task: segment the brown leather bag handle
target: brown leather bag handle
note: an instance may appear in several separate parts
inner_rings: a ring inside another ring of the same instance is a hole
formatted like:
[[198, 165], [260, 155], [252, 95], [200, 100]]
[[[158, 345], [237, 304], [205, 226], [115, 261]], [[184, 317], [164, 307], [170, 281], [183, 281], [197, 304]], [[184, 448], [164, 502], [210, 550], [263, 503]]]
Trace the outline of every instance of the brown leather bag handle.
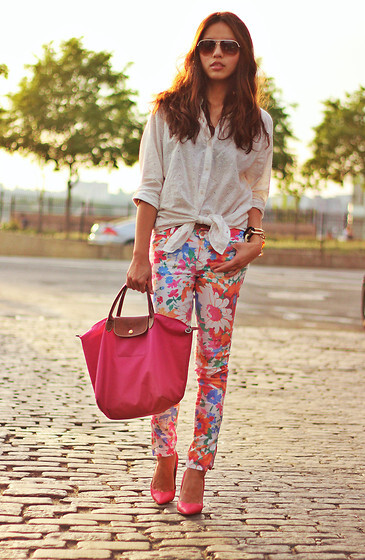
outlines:
[[[122, 309], [126, 293], [128, 289], [125, 283], [118, 293], [115, 299], [112, 304], [108, 317], [107, 322], [113, 321], [113, 313], [116, 306], [119, 300], [119, 304], [116, 316], [119, 317], [121, 316]], [[147, 290], [146, 292], [148, 304], [149, 316], [153, 323], [154, 314], [155, 313], [150, 293]]]

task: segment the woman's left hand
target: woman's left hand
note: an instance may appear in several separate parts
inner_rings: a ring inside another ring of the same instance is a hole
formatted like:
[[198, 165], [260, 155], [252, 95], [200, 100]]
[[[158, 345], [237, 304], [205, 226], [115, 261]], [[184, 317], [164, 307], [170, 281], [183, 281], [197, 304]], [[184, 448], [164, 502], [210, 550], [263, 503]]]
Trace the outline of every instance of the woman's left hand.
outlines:
[[262, 248], [262, 243], [260, 238], [258, 241], [242, 242], [238, 242], [233, 245], [236, 252], [235, 256], [231, 259], [225, 262], [217, 264], [213, 264], [211, 267], [212, 271], [217, 272], [228, 272], [227, 276], [233, 276], [248, 265], [251, 262], [260, 255]]

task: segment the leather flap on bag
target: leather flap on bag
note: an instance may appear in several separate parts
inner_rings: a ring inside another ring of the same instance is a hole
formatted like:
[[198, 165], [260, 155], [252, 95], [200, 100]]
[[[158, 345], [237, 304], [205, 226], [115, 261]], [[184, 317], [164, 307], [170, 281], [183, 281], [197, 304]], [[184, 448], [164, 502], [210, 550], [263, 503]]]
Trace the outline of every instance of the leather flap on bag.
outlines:
[[141, 316], [137, 317], [114, 317], [114, 332], [117, 336], [122, 337], [128, 338], [138, 336], [146, 332], [150, 326], [150, 322], [151, 318], [148, 316]]

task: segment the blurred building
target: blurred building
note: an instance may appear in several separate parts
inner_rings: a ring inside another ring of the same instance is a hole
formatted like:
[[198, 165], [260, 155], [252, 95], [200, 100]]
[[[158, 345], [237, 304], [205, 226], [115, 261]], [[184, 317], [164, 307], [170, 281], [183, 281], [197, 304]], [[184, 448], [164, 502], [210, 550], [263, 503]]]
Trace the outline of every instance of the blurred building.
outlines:
[[85, 182], [79, 181], [73, 186], [72, 191], [72, 195], [80, 199], [80, 200], [100, 202], [107, 199], [109, 194], [108, 189], [108, 184], [100, 182]]
[[[342, 195], [331, 197], [323, 197], [318, 195], [311, 198], [303, 195], [299, 204], [299, 210], [304, 211], [313, 210], [317, 212], [330, 213], [347, 213], [348, 205], [352, 200], [352, 195]], [[267, 205], [268, 210], [276, 208], [283, 209], [295, 209], [295, 198], [281, 193], [269, 197]]]
[[365, 182], [364, 178], [358, 180], [354, 183], [352, 199], [349, 205], [349, 217], [348, 217], [350, 226], [351, 226], [354, 237], [362, 239], [365, 239]]

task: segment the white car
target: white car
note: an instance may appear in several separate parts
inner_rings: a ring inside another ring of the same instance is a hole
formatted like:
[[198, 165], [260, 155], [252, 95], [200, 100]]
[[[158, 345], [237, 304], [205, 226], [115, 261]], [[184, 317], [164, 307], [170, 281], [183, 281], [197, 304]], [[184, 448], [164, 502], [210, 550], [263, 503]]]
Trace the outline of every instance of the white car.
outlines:
[[135, 218], [131, 219], [126, 219], [107, 222], [96, 223], [92, 226], [90, 234], [87, 241], [92, 244], [99, 244], [101, 245], [114, 243], [126, 245], [126, 244], [134, 244], [135, 232]]

